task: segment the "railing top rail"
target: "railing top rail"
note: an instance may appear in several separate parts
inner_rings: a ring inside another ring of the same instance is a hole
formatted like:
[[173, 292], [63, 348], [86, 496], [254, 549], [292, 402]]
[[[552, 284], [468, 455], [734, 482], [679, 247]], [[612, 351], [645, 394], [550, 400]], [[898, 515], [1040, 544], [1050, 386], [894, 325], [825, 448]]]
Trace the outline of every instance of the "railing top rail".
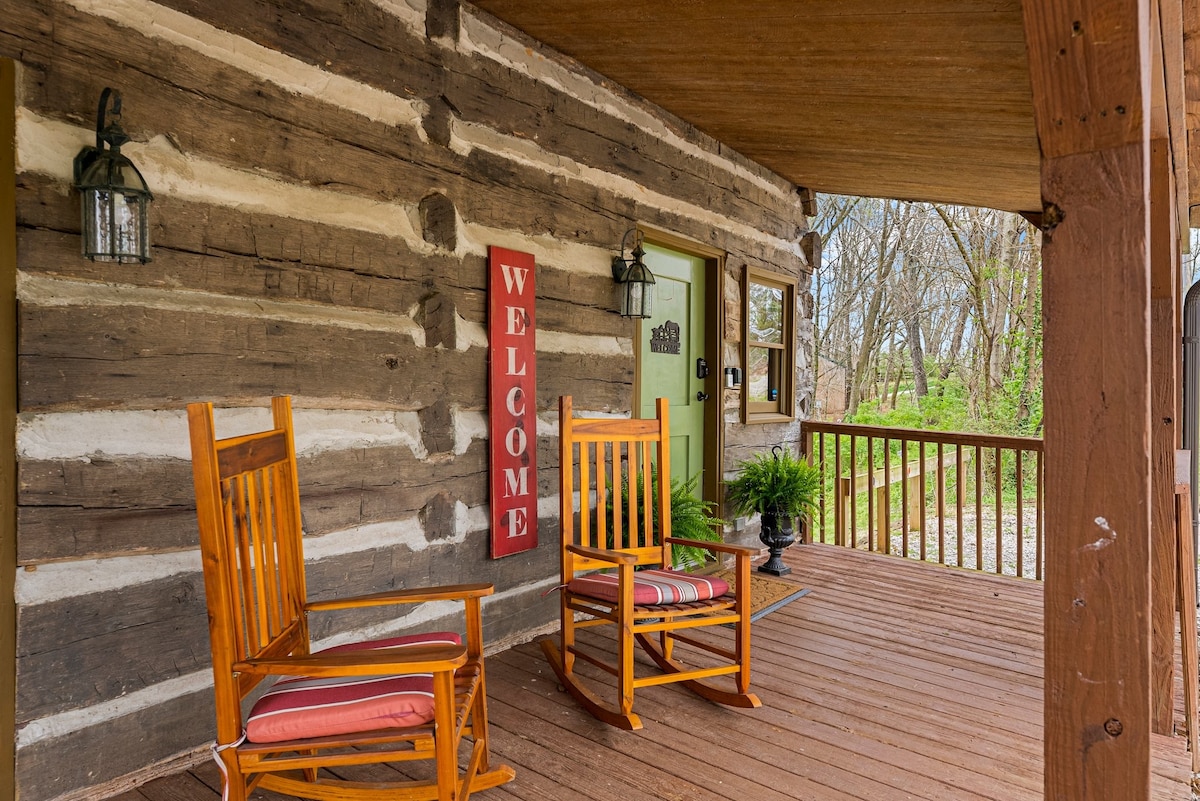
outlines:
[[824, 433], [930, 442], [946, 444], [1039, 451], [1043, 451], [1043, 440], [1039, 438], [938, 431], [841, 423], [810, 421], [802, 421], [802, 435], [813, 433]]

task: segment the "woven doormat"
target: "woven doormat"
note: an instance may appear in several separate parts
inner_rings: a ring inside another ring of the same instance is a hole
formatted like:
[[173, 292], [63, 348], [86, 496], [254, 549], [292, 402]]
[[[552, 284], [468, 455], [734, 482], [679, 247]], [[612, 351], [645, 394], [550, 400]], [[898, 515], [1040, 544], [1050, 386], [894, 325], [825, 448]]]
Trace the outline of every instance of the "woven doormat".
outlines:
[[[751, 621], [756, 620], [809, 593], [809, 589], [792, 582], [762, 574], [752, 570], [750, 577], [751, 603]], [[719, 569], [712, 574], [726, 580], [732, 588], [734, 582], [734, 570]]]

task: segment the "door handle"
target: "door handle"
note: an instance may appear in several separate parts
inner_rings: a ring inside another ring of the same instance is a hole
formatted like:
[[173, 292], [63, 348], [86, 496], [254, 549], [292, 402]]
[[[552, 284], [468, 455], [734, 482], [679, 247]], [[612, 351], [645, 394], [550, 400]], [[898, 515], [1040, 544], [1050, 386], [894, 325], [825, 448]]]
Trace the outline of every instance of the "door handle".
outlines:
[[709, 394], [699, 390], [696, 394], [696, 400], [701, 402], [705, 401], [709, 399]]

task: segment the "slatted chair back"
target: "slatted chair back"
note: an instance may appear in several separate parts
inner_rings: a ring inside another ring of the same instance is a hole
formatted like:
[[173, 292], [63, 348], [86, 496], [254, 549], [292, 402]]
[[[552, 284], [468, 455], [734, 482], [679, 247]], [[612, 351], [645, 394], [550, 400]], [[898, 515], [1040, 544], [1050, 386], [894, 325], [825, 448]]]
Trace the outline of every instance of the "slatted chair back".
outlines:
[[[562, 541], [586, 547], [620, 551], [636, 556], [638, 565], [671, 566], [670, 478], [669, 413], [666, 398], [657, 399], [655, 419], [574, 419], [571, 396], [560, 397], [560, 482]], [[563, 575], [568, 577], [577, 572], [612, 566], [563, 549]]]
[[[219, 440], [215, 436], [212, 404], [193, 404], [188, 407], [205, 584], [210, 612], [210, 628], [217, 696], [244, 698], [265, 677], [232, 671], [233, 664], [247, 660], [307, 653], [309, 640], [304, 609], [306, 594], [301, 537], [301, 523], [290, 397], [272, 399], [273, 429]], [[228, 743], [240, 735], [240, 720], [218, 720], [218, 739]], [[218, 700], [218, 710], [231, 708]]]

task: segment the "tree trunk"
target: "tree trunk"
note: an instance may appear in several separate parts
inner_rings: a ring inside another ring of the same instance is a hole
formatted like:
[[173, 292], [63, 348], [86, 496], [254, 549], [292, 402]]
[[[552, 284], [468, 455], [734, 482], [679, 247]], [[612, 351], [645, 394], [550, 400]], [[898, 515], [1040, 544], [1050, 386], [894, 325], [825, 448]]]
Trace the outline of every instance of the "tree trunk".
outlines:
[[1004, 346], [1006, 322], [1014, 291], [1014, 270], [1013, 215], [1004, 214], [1001, 219], [1001, 226], [997, 236], [1000, 249], [996, 262], [999, 268], [998, 273], [991, 281], [994, 292], [994, 300], [988, 325], [990, 342], [989, 357], [986, 366], [990, 386], [995, 389], [1003, 386], [1008, 357], [1007, 350]]
[[888, 408], [887, 404], [895, 361], [895, 341], [893, 336], [889, 348], [883, 374], [883, 390], [880, 396], [880, 412], [886, 412]]
[[[1041, 385], [1040, 317], [1040, 259], [1032, 254], [1028, 261], [1023, 314], [1023, 381], [1019, 396], [1018, 419], [1023, 425], [1027, 423], [1031, 414], [1031, 402], [1034, 388]], [[1034, 427], [1034, 435], [1040, 432], [1042, 422], [1039, 418]]]
[[918, 401], [928, 394], [928, 382], [924, 362], [924, 351], [922, 343], [921, 322], [921, 296], [916, 267], [913, 259], [906, 252], [904, 262], [903, 279], [904, 294], [906, 342], [910, 357], [914, 382], [914, 397]]
[[891, 398], [891, 403], [893, 409], [898, 407], [898, 397], [905, 373], [902, 362], [897, 371], [894, 387]]
[[939, 377], [943, 381], [947, 379], [955, 367], [962, 345], [970, 310], [967, 305], [963, 304], [959, 308], [946, 358], [943, 362]]
[[916, 314], [911, 314], [907, 320], [908, 339], [907, 343], [910, 357], [914, 382], [914, 395], [917, 400], [924, 397], [928, 394], [928, 380], [924, 362], [924, 355], [921, 340], [920, 323]]

